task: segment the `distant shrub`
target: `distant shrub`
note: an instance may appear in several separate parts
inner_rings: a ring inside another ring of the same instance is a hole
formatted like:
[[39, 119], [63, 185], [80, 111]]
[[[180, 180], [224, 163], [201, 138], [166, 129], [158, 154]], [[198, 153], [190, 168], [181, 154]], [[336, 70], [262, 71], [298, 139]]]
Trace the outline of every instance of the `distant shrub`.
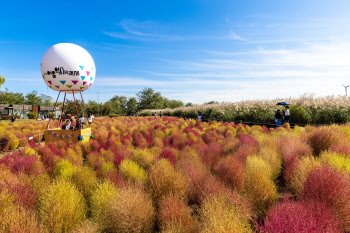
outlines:
[[272, 232], [276, 233], [291, 232], [289, 233], [310, 232], [341, 232], [339, 228], [339, 222], [336, 217], [333, 211], [330, 209], [323, 203], [317, 201], [297, 202], [286, 199], [282, 202], [277, 204], [269, 209], [267, 216], [264, 222], [264, 226], [260, 225], [257, 226], [259, 232], [266, 233]]
[[71, 231], [85, 219], [86, 211], [86, 207], [83, 195], [79, 192], [75, 186], [68, 181], [62, 179], [56, 181], [48, 187], [48, 189], [43, 193], [39, 196], [38, 210], [41, 221], [47, 228], [51, 232], [67, 232]]
[[231, 203], [227, 197], [223, 196], [208, 196], [203, 202], [199, 211], [200, 218], [201, 222], [201, 227], [200, 231], [204, 233], [219, 232], [252, 232], [249, 222], [249, 218], [242, 213], [238, 207]]
[[43, 226], [39, 222], [37, 216], [35, 212], [31, 210], [28, 210], [20, 206], [16, 205], [11, 205], [1, 211], [0, 214], [0, 231], [3, 232], [9, 232], [13, 233], [18, 232], [35, 233], [39, 233], [46, 232]]
[[157, 215], [161, 231], [164, 232], [194, 232], [194, 223], [191, 214], [191, 209], [187, 206], [185, 202], [178, 197], [171, 194], [171, 195], [165, 197], [161, 199], [159, 206], [159, 211]]
[[344, 231], [350, 231], [350, 198], [349, 200], [350, 192], [350, 183], [349, 178], [337, 170], [328, 166], [323, 166], [312, 170], [309, 174], [305, 182], [303, 191], [300, 197], [302, 201], [303, 200], [307, 201], [314, 200], [321, 202], [330, 207], [335, 213], [338, 218], [341, 222], [341, 226]]
[[150, 193], [151, 193], [156, 203], [158, 203], [162, 197], [171, 194], [178, 195], [181, 199], [185, 199], [187, 195], [187, 191], [188, 185], [184, 176], [181, 172], [175, 171], [175, 170], [168, 160], [162, 159], [160, 161], [151, 167], [148, 174], [149, 182]]
[[122, 189], [113, 197], [108, 202], [105, 211], [105, 219], [99, 225], [102, 229], [100, 230], [107, 232], [123, 232], [130, 233], [137, 232], [141, 233], [145, 232], [152, 232], [154, 224], [155, 218], [155, 211], [152, 202], [151, 198], [141, 189], [136, 187], [131, 186], [126, 189]]
[[237, 191], [241, 191], [242, 189], [244, 184], [244, 180], [245, 166], [242, 162], [235, 158], [230, 156], [230, 157], [221, 158], [217, 164], [214, 169], [216, 175], [227, 185], [237, 190]]
[[105, 215], [106, 217], [105, 211], [110, 200], [115, 197], [118, 191], [116, 187], [110, 182], [109, 181], [105, 181], [102, 183], [98, 184], [94, 190], [92, 191], [90, 199], [91, 211], [92, 216], [93, 220], [99, 224], [103, 224], [106, 218]]
[[328, 150], [332, 146], [346, 143], [350, 143], [349, 142], [347, 138], [342, 131], [339, 130], [333, 127], [318, 127], [310, 136], [308, 140], [309, 143], [313, 150], [313, 153], [317, 156], [323, 151]]
[[145, 170], [142, 168], [136, 163], [135, 162], [128, 159], [126, 159], [122, 161], [119, 166], [120, 171], [125, 178], [133, 182], [144, 182], [147, 180], [147, 176]]
[[277, 196], [277, 188], [275, 184], [272, 179], [272, 174], [270, 166], [263, 160], [259, 157], [253, 156], [247, 157], [246, 168], [244, 190], [248, 198], [253, 205], [255, 213], [259, 216], [264, 216], [269, 207], [274, 203]]
[[152, 116], [152, 112], [148, 111], [145, 111], [141, 113], [140, 112], [139, 116]]
[[112, 118], [119, 117], [119, 115], [117, 114], [110, 114], [109, 117]]
[[37, 117], [37, 113], [35, 112], [28, 112], [27, 115], [29, 119], [36, 119]]
[[67, 180], [71, 180], [72, 177], [75, 170], [75, 168], [71, 163], [71, 162], [65, 159], [63, 159], [57, 164], [54, 170], [54, 177], [55, 179], [62, 178]]

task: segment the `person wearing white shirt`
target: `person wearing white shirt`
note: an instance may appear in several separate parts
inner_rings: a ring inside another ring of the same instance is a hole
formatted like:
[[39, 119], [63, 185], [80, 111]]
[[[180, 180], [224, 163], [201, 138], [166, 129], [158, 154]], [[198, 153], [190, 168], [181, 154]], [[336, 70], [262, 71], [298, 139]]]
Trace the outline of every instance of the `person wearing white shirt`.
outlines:
[[289, 123], [290, 117], [289, 106], [285, 106], [285, 110], [284, 115], [285, 123]]
[[95, 116], [90, 113], [88, 117], [88, 121], [90, 125], [91, 124], [93, 120], [94, 117]]

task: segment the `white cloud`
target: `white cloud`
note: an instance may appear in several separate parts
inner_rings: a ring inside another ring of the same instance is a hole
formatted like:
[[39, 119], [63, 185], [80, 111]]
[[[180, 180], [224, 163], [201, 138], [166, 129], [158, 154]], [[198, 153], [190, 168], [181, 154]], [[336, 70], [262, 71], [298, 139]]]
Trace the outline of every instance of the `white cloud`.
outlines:
[[244, 40], [242, 41], [247, 40], [242, 37], [236, 34], [235, 32], [231, 31], [230, 32], [228, 38], [235, 40]]

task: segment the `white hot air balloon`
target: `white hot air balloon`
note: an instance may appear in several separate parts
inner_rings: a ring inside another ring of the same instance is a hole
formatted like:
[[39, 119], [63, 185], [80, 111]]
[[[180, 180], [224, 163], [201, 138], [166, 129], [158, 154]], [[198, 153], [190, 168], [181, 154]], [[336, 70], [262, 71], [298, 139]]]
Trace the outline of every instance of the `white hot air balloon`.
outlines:
[[[60, 43], [55, 45], [54, 45], [47, 50], [43, 56], [41, 63], [41, 74], [46, 84], [52, 89], [59, 92], [57, 99], [52, 112], [55, 110], [57, 102], [61, 93], [65, 93], [63, 102], [62, 111], [60, 119], [59, 128], [51, 130], [49, 128], [51, 117], [51, 115], [45, 133], [45, 142], [48, 142], [56, 140], [52, 135], [59, 135], [60, 140], [67, 140], [71, 142], [73, 140], [85, 140], [83, 136], [91, 134], [91, 128], [82, 128], [83, 123], [75, 126], [80, 129], [73, 134], [80, 134], [73, 137], [69, 132], [60, 130], [66, 97], [69, 93], [73, 94], [74, 102], [76, 102], [74, 94], [80, 93], [83, 105], [84, 105], [84, 114], [88, 118], [82, 94], [82, 92], [88, 89], [93, 83], [95, 79], [96, 71], [94, 62], [90, 54], [83, 48], [77, 45], [69, 43]], [[78, 116], [78, 110], [75, 104], [77, 118]], [[86, 119], [87, 126], [89, 127], [88, 119]]]
[[96, 71], [94, 62], [90, 54], [83, 48], [77, 45], [69, 43], [61, 43], [54, 45], [47, 50], [44, 55], [41, 62], [41, 74], [46, 84], [53, 90], [68, 93], [78, 93], [86, 90], [94, 83]]

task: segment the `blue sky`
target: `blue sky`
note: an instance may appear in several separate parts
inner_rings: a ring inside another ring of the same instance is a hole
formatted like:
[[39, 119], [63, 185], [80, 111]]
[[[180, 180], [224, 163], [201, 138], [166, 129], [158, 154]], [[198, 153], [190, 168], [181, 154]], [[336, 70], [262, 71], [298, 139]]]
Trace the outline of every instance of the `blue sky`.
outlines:
[[1, 90], [7, 88], [11, 91], [27, 93], [33, 90], [55, 97], [57, 93], [47, 88], [40, 75], [40, 64], [43, 54], [52, 45], [65, 42], [78, 44], [86, 49], [92, 56], [96, 65], [96, 79], [93, 86], [83, 94], [86, 99], [96, 100], [98, 91], [102, 103], [115, 95], [134, 96], [136, 92], [146, 87], [151, 87], [169, 99], [178, 99], [185, 102], [200, 103], [212, 100], [229, 102], [250, 99], [269, 99], [277, 97], [296, 97], [306, 93], [313, 93], [318, 96], [331, 95], [343, 95], [345, 91], [341, 84], [350, 84], [350, 1], [301, 0], [287, 1], [270, 0], [262, 1], [210, 1], [204, 0], [188, 1], [101, 1], [13, 1], [1, 1], [0, 28], [0, 74], [5, 77], [6, 81]]

